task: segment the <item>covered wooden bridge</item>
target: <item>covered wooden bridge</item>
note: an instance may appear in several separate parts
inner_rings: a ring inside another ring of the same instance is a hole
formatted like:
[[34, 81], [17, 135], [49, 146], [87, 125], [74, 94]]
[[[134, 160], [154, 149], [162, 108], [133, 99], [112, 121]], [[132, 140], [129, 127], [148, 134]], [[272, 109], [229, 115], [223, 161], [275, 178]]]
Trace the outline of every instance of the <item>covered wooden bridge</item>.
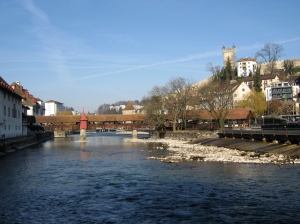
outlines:
[[[120, 129], [129, 129], [129, 130], [133, 129], [148, 128], [144, 121], [146, 116], [142, 114], [138, 114], [118, 115], [114, 114], [112, 115], [86, 115], [88, 122], [88, 126], [87, 130], [97, 130]], [[45, 130], [51, 131], [60, 130], [64, 130], [75, 131], [80, 130], [80, 121], [81, 115], [61, 115], [57, 116], [28, 116], [28, 122], [34, 124], [32, 123], [37, 123], [41, 125]]]

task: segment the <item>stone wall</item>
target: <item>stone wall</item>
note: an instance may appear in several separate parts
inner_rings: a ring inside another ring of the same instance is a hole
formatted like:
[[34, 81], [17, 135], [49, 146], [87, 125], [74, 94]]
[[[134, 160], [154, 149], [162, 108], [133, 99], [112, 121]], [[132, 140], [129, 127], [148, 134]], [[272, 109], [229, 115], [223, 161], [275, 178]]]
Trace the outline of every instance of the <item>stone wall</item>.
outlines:
[[[275, 68], [281, 70], [284, 69], [283, 66], [284, 60], [279, 60], [281, 61], [276, 61], [275, 66], [277, 67]], [[267, 65], [270, 63], [262, 63], [260, 64], [261, 66], [261, 73], [265, 74], [266, 73]], [[300, 67], [300, 58], [295, 58], [297, 59], [288, 59], [294, 61], [294, 64], [297, 68], [297, 66]]]
[[45, 141], [53, 138], [54, 137], [53, 132], [47, 132], [43, 133], [38, 133], [34, 135], [24, 136], [16, 137], [12, 138], [0, 139], [0, 153], [4, 153], [4, 154], [8, 151], [13, 149], [13, 150], [25, 147], [28, 145], [30, 145]]
[[218, 136], [217, 132], [211, 131], [174, 131], [176, 132], [171, 131], [161, 132], [156, 131], [152, 134], [151, 138], [164, 138], [181, 139], [185, 139], [192, 140], [204, 137], [208, 138], [209, 137], [214, 137], [218, 138]]

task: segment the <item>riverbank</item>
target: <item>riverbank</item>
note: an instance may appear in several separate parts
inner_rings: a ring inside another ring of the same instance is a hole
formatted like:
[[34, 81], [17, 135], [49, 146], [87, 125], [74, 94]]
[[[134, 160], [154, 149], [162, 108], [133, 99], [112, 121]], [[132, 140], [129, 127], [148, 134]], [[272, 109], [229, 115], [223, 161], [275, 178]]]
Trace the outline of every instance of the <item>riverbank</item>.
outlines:
[[35, 133], [31, 135], [23, 136], [19, 136], [12, 138], [1, 139], [0, 142], [0, 156], [3, 156], [9, 153], [29, 147], [54, 138], [54, 136], [53, 132], [45, 132], [43, 133]]
[[163, 149], [169, 150], [169, 155], [165, 157], [149, 157], [146, 159], [155, 159], [163, 162], [178, 163], [184, 160], [191, 161], [216, 162], [247, 163], [270, 163], [279, 165], [288, 164], [300, 164], [299, 153], [300, 155], [300, 147], [296, 145], [288, 145], [270, 144], [259, 142], [247, 142], [242, 140], [232, 139], [226, 145], [226, 139], [220, 139], [213, 137], [203, 137], [196, 139], [184, 139], [168, 137], [161, 139], [154, 137], [147, 139], [126, 139], [126, 141], [148, 143], [157, 143], [154, 149], [158, 150]]

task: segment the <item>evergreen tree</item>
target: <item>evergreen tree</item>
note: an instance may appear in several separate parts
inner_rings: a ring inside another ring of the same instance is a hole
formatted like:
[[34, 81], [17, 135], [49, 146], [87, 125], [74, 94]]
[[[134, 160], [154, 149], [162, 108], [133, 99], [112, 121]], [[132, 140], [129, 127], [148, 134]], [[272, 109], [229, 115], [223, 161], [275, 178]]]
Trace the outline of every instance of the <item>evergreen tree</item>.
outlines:
[[232, 79], [234, 75], [234, 70], [231, 64], [230, 58], [228, 57], [224, 68], [221, 71], [221, 79], [220, 79], [222, 82], [229, 83]]
[[254, 82], [253, 87], [254, 88], [256, 92], [260, 92], [262, 91], [261, 76], [260, 72], [261, 68], [259, 67], [258, 67], [253, 77], [254, 78]]

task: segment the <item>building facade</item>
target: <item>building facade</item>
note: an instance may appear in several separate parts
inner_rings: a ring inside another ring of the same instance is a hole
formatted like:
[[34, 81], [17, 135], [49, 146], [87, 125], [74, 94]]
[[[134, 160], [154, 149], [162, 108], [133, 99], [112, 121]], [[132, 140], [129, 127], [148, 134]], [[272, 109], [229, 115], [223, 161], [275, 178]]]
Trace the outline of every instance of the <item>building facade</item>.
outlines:
[[275, 83], [271, 88], [271, 92], [272, 100], [280, 100], [286, 102], [293, 102], [293, 97], [299, 93], [299, 86], [295, 85], [292, 85], [288, 82], [277, 82], [279, 83]]
[[22, 124], [22, 97], [16, 93], [15, 92], [13, 88], [9, 85], [7, 83], [1, 76], [0, 79], [0, 138], [14, 137], [23, 135]]
[[237, 73], [238, 77], [247, 77], [252, 73], [253, 75], [256, 71], [257, 67], [257, 60], [255, 58], [251, 58], [245, 57], [247, 58], [242, 58], [237, 61], [236, 65], [237, 69]]
[[53, 100], [48, 100], [50, 101], [45, 102], [45, 116], [56, 116], [58, 113], [59, 112], [63, 110], [63, 103], [58, 102]]
[[233, 96], [233, 103], [234, 105], [238, 103], [240, 101], [244, 100], [246, 95], [250, 94], [252, 92], [248, 85], [244, 82], [239, 83], [233, 84], [232, 88]]

